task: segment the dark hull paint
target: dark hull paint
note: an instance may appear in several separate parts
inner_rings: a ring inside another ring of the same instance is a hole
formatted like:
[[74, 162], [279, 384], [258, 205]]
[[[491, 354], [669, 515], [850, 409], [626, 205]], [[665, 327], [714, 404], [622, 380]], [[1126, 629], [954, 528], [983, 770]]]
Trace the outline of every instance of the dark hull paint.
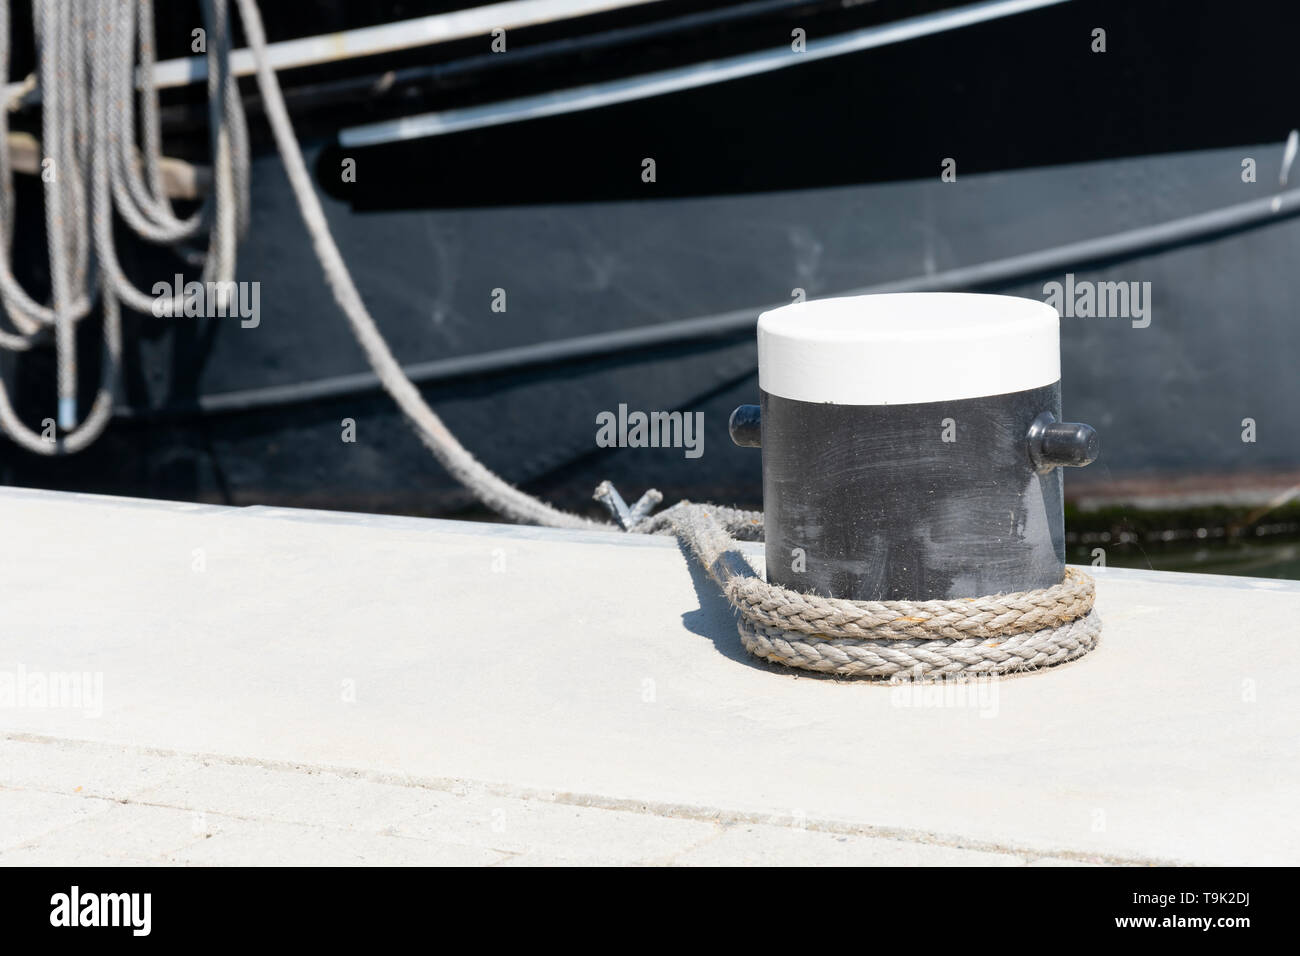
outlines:
[[[931, 182], [665, 202], [356, 215], [337, 205], [330, 210], [342, 249], [396, 353], [411, 362], [727, 310], [782, 302], [797, 285], [815, 297], [901, 276], [949, 268], [1208, 209], [1271, 188], [1244, 186], [1231, 172], [1242, 154], [1259, 158], [1262, 180], [1275, 173], [1278, 147], [1256, 147], [970, 178], [961, 190]], [[1063, 389], [1073, 417], [1092, 423], [1106, 436], [1102, 459], [1067, 485], [1162, 473], [1245, 474], [1300, 465], [1300, 421], [1293, 414], [1300, 335], [1291, 304], [1300, 297], [1300, 226], [1286, 223], [1076, 274], [1082, 280], [1150, 281], [1153, 301], [1151, 326], [1137, 329], [1127, 319], [1062, 319]], [[670, 494], [758, 501], [758, 462], [726, 439], [726, 419], [734, 405], [757, 399], [754, 344], [750, 334], [606, 359], [444, 382], [425, 393], [469, 448], [512, 480], [578, 507], [603, 476], [634, 496], [651, 484]], [[72, 460], [40, 461], [6, 447], [1, 475], [7, 483], [183, 498], [439, 513], [466, 503], [382, 393], [371, 392], [238, 414], [118, 422], [98, 445]], [[130, 405], [183, 406], [199, 384], [207, 395], [363, 371], [365, 363], [325, 287], [271, 158], [256, 168], [254, 206], [262, 222], [242, 249], [240, 279], [262, 281], [262, 324], [249, 330], [226, 318], [169, 330], [163, 320], [137, 318], [128, 384]], [[598, 449], [595, 415], [619, 406], [705, 411], [705, 454], [696, 460], [670, 449]], [[1042, 277], [993, 291], [1044, 298]], [[491, 312], [492, 288], [508, 288], [507, 312]], [[341, 442], [341, 420], [357, 420], [357, 443]], [[1258, 442], [1240, 441], [1244, 417], [1256, 419]], [[1128, 202], [1102, 201], [1123, 183]]]
[[[1228, 43], [1210, 64], [1176, 63], [1177, 39], [1212, 34], [1213, 18], [1170, 20], [1168, 34], [1133, 34], [1134, 12], [1106, 4], [1015, 21], [834, 61], [835, 86], [804, 66], [762, 79], [762, 98], [745, 82], [505, 132], [425, 141], [388, 157], [361, 157], [358, 174], [400, 187], [326, 200], [331, 223], [364, 297], [402, 361], [418, 362], [722, 312], [785, 303], [796, 286], [815, 297], [1018, 254], [1212, 209], [1274, 193], [1289, 114], [1276, 108], [1280, 89], [1255, 83], [1278, 66]], [[240, 280], [261, 281], [261, 325], [247, 330], [231, 319], [175, 321], [129, 316], [124, 404], [131, 410], [96, 446], [75, 458], [51, 461], [0, 446], [0, 482], [156, 497], [431, 514], [453, 513], [470, 506], [378, 389], [223, 413], [197, 413], [196, 399], [357, 373], [367, 367], [321, 279], [277, 157], [263, 149], [253, 163], [253, 229], [240, 251]], [[1067, 479], [1066, 495], [1100, 482], [1195, 473], [1223, 480], [1300, 468], [1300, 420], [1295, 415], [1300, 226], [1290, 219], [1250, 231], [1075, 270], [1077, 279], [1151, 282], [1152, 322], [1140, 330], [1124, 319], [1063, 319], [1063, 392], [1071, 417], [1090, 422], [1106, 437], [1101, 460]], [[727, 441], [730, 409], [758, 399], [752, 332], [610, 356], [446, 379], [423, 390], [457, 435], [491, 468], [566, 507], [590, 507], [590, 488], [607, 476], [631, 499], [653, 484], [668, 495], [759, 504], [758, 458]], [[999, 83], [1007, 100], [1042, 73], [1043, 55], [1021, 44], [1019, 60], [996, 46], [1028, 30], [1086, 24], [1099, 9], [1110, 13], [1113, 67], [1094, 115], [1078, 93], [1057, 115], [997, 109]], [[716, 139], [696, 144], [709, 176], [674, 185], [673, 163], [660, 170], [669, 198], [631, 199], [645, 145], [627, 139], [657, 105], [656, 129], [726, 119], [724, 130], [798, 142], [797, 104], [818, 111], [802, 166], [783, 165]], [[705, 454], [695, 460], [674, 449], [602, 449], [595, 446], [596, 415], [624, 403], [634, 409], [704, 411]], [[562, 161], [538, 150], [559, 143], [570, 154], [625, 143], [633, 185], [601, 202], [568, 202]], [[9, 365], [29, 422], [52, 409], [52, 361], [40, 354]], [[980, 115], [957, 128], [958, 183], [938, 181], [944, 139], [908, 139], [934, 116]], [[1200, 107], [1178, 96], [1211, 67], [1226, 88]], [[135, 272], [142, 286], [173, 273], [171, 262], [140, 252]], [[326, 176], [339, 156], [328, 138], [308, 141], [308, 162]], [[33, 229], [19, 253], [37, 291], [43, 243]], [[1058, 273], [984, 288], [1042, 299], [1044, 284]], [[750, 158], [719, 196], [715, 155]], [[991, 85], [978, 70], [991, 42], [1005, 73]], [[504, 144], [533, 143], [503, 168], [484, 161]], [[19, 222], [40, 222], [39, 205], [29, 184]], [[1259, 163], [1258, 183], [1241, 182], [1241, 160], [1249, 155]], [[1258, 442], [1242, 443], [1242, 418], [1257, 421]], [[838, 116], [845, 132], [842, 151], [825, 127]], [[507, 290], [507, 312], [490, 308], [497, 287]], [[357, 421], [355, 444], [340, 439], [347, 418]], [[933, 100], [935, 75], [956, 100]], [[1255, 91], [1233, 110], [1235, 83]], [[879, 86], [883, 61], [895, 72], [895, 84]], [[861, 156], [860, 181], [842, 181]], [[528, 180], [537, 188], [499, 203]], [[586, 139], [559, 136], [583, 123]], [[315, 113], [303, 129], [331, 125]], [[404, 187], [408, 208], [389, 208]], [[968, 59], [953, 64], [964, 36]], [[423, 168], [434, 189], [411, 177]], [[1091, 161], [1057, 166], [1074, 154]]]

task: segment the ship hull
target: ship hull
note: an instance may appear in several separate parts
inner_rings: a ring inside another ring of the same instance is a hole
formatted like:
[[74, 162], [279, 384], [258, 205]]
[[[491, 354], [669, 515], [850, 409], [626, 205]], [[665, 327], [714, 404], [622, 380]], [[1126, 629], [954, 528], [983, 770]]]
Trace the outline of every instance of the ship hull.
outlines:
[[[996, 101], [996, 85], [1032, 80], [1037, 64], [982, 85], [970, 79], [997, 58], [986, 47], [1086, 21], [1067, 4], [1041, 13], [789, 70], [575, 115], [353, 150], [340, 146], [339, 132], [354, 119], [312, 109], [296, 115], [336, 240], [365, 300], [401, 362], [416, 367], [424, 396], [474, 454], [511, 481], [569, 508], [589, 508], [591, 488], [608, 477], [631, 499], [653, 485], [669, 496], [759, 504], [758, 461], [726, 438], [729, 411], [758, 397], [753, 329], [745, 321], [637, 342], [635, 333], [692, 318], [752, 314], [800, 295], [824, 297], [912, 278], [919, 289], [955, 270], [1177, 219], [1278, 193], [1284, 129], [1259, 101], [1191, 137], [1141, 100], [1103, 121], [1073, 115], [1089, 81], [1060, 78], [1065, 114], [1008, 142], [1009, 120], [957, 128], [951, 151], [938, 139], [915, 146], [932, 115], [953, 116]], [[9, 484], [167, 498], [439, 515], [473, 511], [473, 499], [441, 470], [374, 380], [325, 284], [274, 149], [255, 137], [251, 229], [240, 249], [239, 280], [260, 285], [258, 320], [128, 317], [125, 373], [118, 418], [94, 448], [52, 461], [5, 448], [0, 479]], [[1300, 295], [1300, 225], [1285, 217], [1263, 225], [971, 285], [983, 290], [1057, 301], [1062, 307], [1062, 388], [1072, 416], [1096, 425], [1105, 440], [1099, 463], [1066, 482], [1067, 498], [1196, 475], [1207, 488], [1272, 487], [1300, 469], [1300, 421], [1293, 415], [1300, 336], [1292, 305]], [[620, 407], [704, 413], [703, 455], [667, 448], [601, 448], [597, 418]], [[40, 421], [52, 394], [49, 357], [8, 360], [27, 420]], [[1105, 282], [1135, 290], [1125, 314], [1077, 314], [1073, 292]], [[926, 71], [963, 51], [967, 100], [942, 101]], [[172, 262], [141, 249], [129, 264], [141, 278], [172, 280]], [[911, 61], [917, 82], [880, 91], [875, 80]], [[722, 117], [741, 143], [706, 138]], [[26, 249], [27, 269], [39, 271], [39, 242]], [[814, 130], [795, 123], [809, 109], [822, 119]], [[628, 341], [588, 344], [587, 339], [628, 332]], [[643, 158], [657, 156], [655, 181], [645, 180]], [[338, 173], [347, 158], [355, 159], [355, 183]], [[1242, 179], [1245, 158], [1256, 164], [1254, 182]], [[941, 176], [954, 153], [956, 181]], [[838, 136], [823, 118], [844, 116]], [[1242, 441], [1248, 418], [1259, 440]]]

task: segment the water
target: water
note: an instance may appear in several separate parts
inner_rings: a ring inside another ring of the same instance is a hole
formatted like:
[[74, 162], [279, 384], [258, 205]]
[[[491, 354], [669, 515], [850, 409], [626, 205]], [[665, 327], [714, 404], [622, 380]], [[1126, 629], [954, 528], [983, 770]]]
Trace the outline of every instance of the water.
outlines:
[[[1109, 566], [1140, 568], [1169, 571], [1222, 574], [1300, 580], [1300, 537], [1281, 540], [1211, 542], [1198, 545], [1145, 546], [1136, 543], [1109, 546], [1104, 559]], [[1067, 549], [1067, 561], [1085, 566], [1093, 563], [1092, 545], [1075, 545]]]

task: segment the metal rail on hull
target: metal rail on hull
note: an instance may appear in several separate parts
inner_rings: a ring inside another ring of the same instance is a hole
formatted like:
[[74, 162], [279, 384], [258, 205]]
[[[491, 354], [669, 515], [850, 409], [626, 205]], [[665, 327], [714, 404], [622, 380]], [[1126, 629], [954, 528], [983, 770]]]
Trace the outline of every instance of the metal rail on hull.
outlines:
[[[1300, 187], [1277, 194], [1155, 224], [979, 264], [883, 282], [837, 293], [842, 296], [878, 293], [956, 291], [985, 288], [1082, 266], [1107, 263], [1214, 239], [1282, 222], [1300, 215]], [[771, 303], [715, 314], [407, 365], [402, 368], [409, 379], [420, 386], [465, 377], [593, 359], [637, 350], [749, 335], [759, 313], [786, 303]], [[115, 408], [116, 419], [152, 419], [235, 413], [338, 397], [377, 389], [380, 381], [369, 371], [306, 382], [239, 390], [200, 397], [194, 405], [157, 409]]]
[[808, 40], [802, 53], [783, 46], [651, 73], [477, 106], [428, 113], [343, 129], [338, 136], [343, 147], [359, 147], [433, 136], [587, 110], [706, 86], [811, 62], [898, 43], [1064, 3], [1070, 0], [986, 0], [969, 5], [876, 25], [824, 38]]
[[[281, 41], [267, 46], [272, 68], [278, 71], [389, 53], [489, 34], [495, 29], [512, 30], [655, 3], [661, 0], [507, 0], [503, 2], [345, 31]], [[160, 61], [154, 67], [154, 87], [160, 89], [184, 86], [207, 80], [206, 57], [196, 56]], [[243, 48], [231, 52], [230, 67], [233, 76], [251, 76], [256, 70], [251, 50]], [[9, 83], [4, 90], [5, 101], [27, 90], [27, 82]]]

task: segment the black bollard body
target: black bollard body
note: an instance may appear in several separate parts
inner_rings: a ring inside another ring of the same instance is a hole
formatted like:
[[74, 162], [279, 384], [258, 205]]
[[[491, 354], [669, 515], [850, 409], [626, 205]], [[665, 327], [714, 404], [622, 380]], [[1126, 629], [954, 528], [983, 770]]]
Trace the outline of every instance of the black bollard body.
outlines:
[[760, 406], [738, 409], [731, 422], [737, 444], [761, 444], [768, 581], [796, 590], [861, 600], [961, 598], [1047, 587], [1061, 582], [1065, 566], [1061, 465], [1085, 465], [1097, 456], [1097, 434], [1088, 426], [1061, 422], [1059, 319], [1054, 308], [1033, 300], [991, 295], [925, 293], [869, 296], [803, 302], [765, 313], [758, 322]]

